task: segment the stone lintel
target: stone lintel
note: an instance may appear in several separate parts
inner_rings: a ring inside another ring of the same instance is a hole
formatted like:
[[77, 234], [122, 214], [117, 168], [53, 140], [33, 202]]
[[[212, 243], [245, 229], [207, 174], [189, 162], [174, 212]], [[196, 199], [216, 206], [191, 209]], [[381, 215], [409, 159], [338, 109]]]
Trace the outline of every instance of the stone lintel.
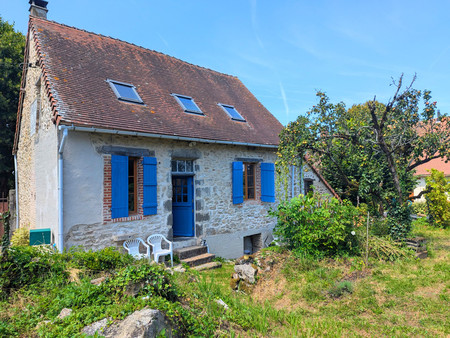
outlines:
[[97, 148], [97, 152], [104, 154], [119, 155], [123, 156], [140, 157], [155, 157], [155, 151], [151, 151], [147, 149], [141, 148], [134, 148], [115, 146], [102, 146]]
[[246, 162], [254, 163], [258, 163], [263, 161], [263, 159], [259, 158], [238, 158], [234, 159], [237, 161]]

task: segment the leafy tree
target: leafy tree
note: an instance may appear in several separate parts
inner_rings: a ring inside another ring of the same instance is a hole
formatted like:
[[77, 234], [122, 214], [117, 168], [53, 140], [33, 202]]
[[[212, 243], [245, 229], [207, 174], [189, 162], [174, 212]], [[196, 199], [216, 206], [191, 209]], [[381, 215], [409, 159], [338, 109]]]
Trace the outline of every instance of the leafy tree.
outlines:
[[[388, 209], [392, 218], [389, 223], [405, 224], [405, 229], [396, 228], [391, 233], [394, 238], [404, 237], [409, 227], [407, 200], [416, 183], [413, 175], [416, 167], [437, 157], [450, 158], [450, 131], [447, 126], [448, 118], [440, 115], [435, 102], [431, 102], [431, 91], [421, 91], [412, 88], [415, 78], [403, 90], [403, 74], [397, 82], [393, 82], [396, 89], [392, 98], [385, 104], [380, 103], [375, 98], [363, 104], [353, 106], [348, 110], [343, 103], [332, 104], [324, 92], [318, 92], [319, 103], [308, 112], [306, 116], [301, 116], [285, 128], [280, 135], [279, 158], [277, 165], [281, 177], [290, 165], [299, 165], [303, 156], [308, 155], [322, 171], [325, 177], [336, 189], [355, 202], [359, 197], [372, 206], [372, 210], [381, 213]], [[421, 99], [424, 106], [420, 109]]]
[[14, 137], [20, 85], [22, 71], [21, 66], [24, 56], [25, 37], [20, 32], [16, 32], [13, 26], [0, 17], [0, 192], [6, 191], [12, 187], [13, 183], [13, 178], [12, 173], [14, 169], [12, 155], [12, 148]]
[[446, 179], [443, 172], [441, 172], [435, 169], [431, 169], [431, 175], [426, 178], [426, 188], [429, 192], [425, 196], [428, 210], [429, 220], [432, 225], [439, 227], [447, 228], [450, 227], [450, 202], [448, 199], [450, 195], [450, 180]]

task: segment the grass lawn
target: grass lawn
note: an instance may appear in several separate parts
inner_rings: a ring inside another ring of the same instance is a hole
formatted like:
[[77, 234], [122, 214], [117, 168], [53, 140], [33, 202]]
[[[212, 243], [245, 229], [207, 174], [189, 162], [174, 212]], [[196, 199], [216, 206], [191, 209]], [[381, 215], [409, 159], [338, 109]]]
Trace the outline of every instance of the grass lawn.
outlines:
[[[192, 301], [202, 306], [204, 312], [216, 317], [221, 323], [220, 333], [227, 336], [274, 336], [278, 337], [299, 336], [415, 336], [444, 337], [450, 335], [450, 231], [419, 225], [415, 225], [414, 236], [425, 236], [428, 240], [427, 246], [429, 257], [423, 260], [409, 259], [393, 262], [371, 261], [367, 269], [359, 258], [318, 261], [296, 258], [287, 253], [264, 252], [262, 259], [273, 264], [270, 270], [260, 274], [258, 282], [252, 294], [248, 295], [230, 290], [230, 277], [233, 271], [233, 264], [225, 264], [222, 269], [199, 273], [197, 283], [191, 283], [187, 276], [179, 276], [179, 282]], [[231, 308], [227, 311], [215, 301], [220, 298]], [[346, 285], [343, 292], [341, 284]]]
[[[268, 337], [328, 336], [407, 336], [450, 337], [449, 307], [450, 303], [450, 230], [435, 229], [415, 223], [414, 235], [427, 237], [429, 257], [422, 260], [406, 258], [393, 262], [371, 261], [367, 267], [359, 257], [318, 260], [294, 257], [291, 253], [266, 249], [257, 255], [263, 269], [251, 294], [233, 291], [230, 286], [234, 263], [225, 263], [221, 269], [199, 272], [191, 270], [170, 276], [162, 266], [148, 265], [147, 261], [136, 261], [111, 249], [105, 249], [98, 252], [82, 252], [29, 256], [35, 249], [26, 246], [12, 261], [0, 262], [0, 285], [5, 291], [6, 285], [16, 285], [9, 294], [0, 293], [0, 336], [29, 337], [33, 336], [54, 337], [66, 337], [81, 336], [80, 331], [84, 326], [104, 318], [111, 318], [111, 322], [117, 321], [144, 307], [160, 309], [175, 323], [183, 336]], [[136, 295], [127, 295], [125, 291], [130, 281], [145, 282], [142, 290]], [[73, 309], [72, 315], [63, 319], [56, 318], [63, 307]], [[105, 281], [98, 286], [91, 284], [91, 279], [105, 275]], [[218, 300], [224, 301], [229, 308], [225, 309]], [[15, 274], [8, 273], [15, 266]]]

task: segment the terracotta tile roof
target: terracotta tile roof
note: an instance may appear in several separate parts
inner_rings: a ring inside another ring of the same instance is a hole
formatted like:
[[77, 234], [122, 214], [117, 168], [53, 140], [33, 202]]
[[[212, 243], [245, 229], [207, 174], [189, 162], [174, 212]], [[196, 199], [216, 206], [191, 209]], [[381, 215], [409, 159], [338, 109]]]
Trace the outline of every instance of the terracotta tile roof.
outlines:
[[[119, 40], [99, 35], [38, 18], [30, 18], [30, 29], [35, 33], [35, 40], [48, 86], [48, 91], [56, 121], [61, 124], [122, 130], [214, 140], [273, 145], [278, 145], [278, 135], [283, 126], [252, 94], [238, 78], [184, 62], [178, 59]], [[146, 105], [129, 104], [119, 101], [106, 81], [108, 79], [133, 84]], [[205, 115], [186, 114], [171, 94], [176, 93], [192, 97]], [[217, 103], [233, 105], [245, 119], [246, 123], [233, 121]]]
[[415, 175], [417, 176], [422, 175], [430, 175], [430, 173], [426, 170], [435, 169], [444, 172], [445, 176], [450, 176], [450, 161], [446, 163], [444, 159], [438, 158], [430, 161], [417, 167]]

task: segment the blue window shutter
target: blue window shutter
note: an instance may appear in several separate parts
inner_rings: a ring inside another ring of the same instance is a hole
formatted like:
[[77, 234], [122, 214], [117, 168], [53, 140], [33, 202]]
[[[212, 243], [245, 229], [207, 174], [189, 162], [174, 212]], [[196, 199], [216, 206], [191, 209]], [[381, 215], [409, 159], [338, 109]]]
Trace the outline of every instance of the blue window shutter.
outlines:
[[239, 162], [233, 162], [232, 165], [232, 184], [233, 204], [238, 204], [243, 203], [244, 196], [243, 187], [243, 162], [237, 161]]
[[157, 214], [157, 162], [156, 158], [150, 157], [144, 157], [143, 160], [143, 214], [146, 215], [153, 215]]
[[128, 217], [128, 157], [126, 156], [112, 155], [111, 158], [111, 215], [112, 218]]
[[266, 202], [275, 202], [275, 165], [272, 163], [261, 163], [261, 201]]

